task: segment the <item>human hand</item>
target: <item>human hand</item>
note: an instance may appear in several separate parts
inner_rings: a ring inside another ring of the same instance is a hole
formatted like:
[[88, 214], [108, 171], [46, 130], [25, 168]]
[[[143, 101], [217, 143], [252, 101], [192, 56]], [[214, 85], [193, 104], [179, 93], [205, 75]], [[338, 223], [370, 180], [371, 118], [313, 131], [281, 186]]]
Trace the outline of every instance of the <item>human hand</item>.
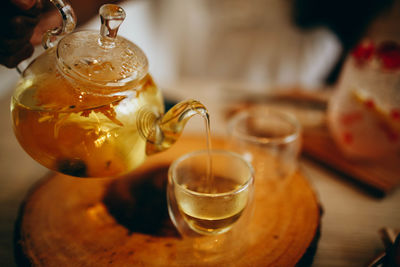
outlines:
[[23, 60], [31, 56], [33, 52], [33, 46], [30, 40], [33, 34], [35, 27], [39, 21], [39, 16], [42, 10], [41, 4], [39, 0], [6, 0], [1, 2], [2, 6], [0, 13], [0, 64], [4, 65], [10, 68], [15, 67]]

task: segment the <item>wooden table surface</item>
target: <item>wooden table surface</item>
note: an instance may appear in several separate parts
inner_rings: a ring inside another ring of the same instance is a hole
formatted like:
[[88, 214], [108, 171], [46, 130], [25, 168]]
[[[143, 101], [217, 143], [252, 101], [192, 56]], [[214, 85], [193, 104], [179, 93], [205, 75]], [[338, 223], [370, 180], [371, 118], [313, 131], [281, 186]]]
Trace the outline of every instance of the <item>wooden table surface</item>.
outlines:
[[[301, 158], [301, 168], [314, 186], [324, 210], [322, 221], [321, 237], [318, 247], [313, 266], [364, 266], [375, 256], [382, 252], [384, 248], [377, 230], [383, 227], [400, 228], [400, 190], [396, 190], [384, 198], [378, 199], [344, 178], [308, 159]], [[17, 142], [13, 134], [11, 125], [9, 107], [11, 91], [17, 75], [12, 75], [1, 76], [2, 82], [0, 86], [0, 219], [0, 266], [15, 266], [13, 255], [13, 235], [14, 223], [21, 202], [32, 185], [49, 172], [35, 162], [24, 152]], [[184, 91], [187, 97], [197, 98], [209, 107], [210, 113], [215, 115], [217, 122], [212, 120], [212, 126], [217, 133], [221, 133], [224, 124], [220, 124], [218, 129], [221, 107], [218, 102], [221, 98], [211, 96], [215, 87], [205, 87], [201, 90], [195, 90], [194, 86], [192, 91]], [[197, 123], [194, 119], [192, 126]], [[189, 125], [188, 131], [192, 130]]]

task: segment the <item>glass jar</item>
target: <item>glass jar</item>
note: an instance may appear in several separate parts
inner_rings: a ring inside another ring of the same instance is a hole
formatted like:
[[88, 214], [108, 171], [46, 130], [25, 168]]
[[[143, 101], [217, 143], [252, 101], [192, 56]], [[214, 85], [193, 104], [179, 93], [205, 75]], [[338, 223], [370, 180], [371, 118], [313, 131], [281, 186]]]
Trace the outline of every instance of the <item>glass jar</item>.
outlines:
[[376, 158], [400, 152], [400, 40], [390, 39], [377, 40], [365, 39], [352, 51], [347, 60], [336, 92], [331, 99], [328, 108], [328, 118], [329, 128], [332, 136], [346, 156], [359, 158]]

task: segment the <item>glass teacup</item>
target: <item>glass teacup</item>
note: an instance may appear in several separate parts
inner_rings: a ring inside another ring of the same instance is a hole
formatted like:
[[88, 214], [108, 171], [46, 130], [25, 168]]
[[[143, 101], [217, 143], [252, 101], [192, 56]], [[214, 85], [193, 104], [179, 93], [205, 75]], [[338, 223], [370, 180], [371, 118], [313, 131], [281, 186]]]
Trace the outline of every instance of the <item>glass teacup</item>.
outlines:
[[285, 181], [297, 171], [298, 165], [298, 159], [301, 147], [301, 126], [297, 118], [289, 113], [265, 106], [257, 106], [242, 111], [233, 116], [230, 120], [228, 125], [229, 137], [228, 148], [242, 155], [254, 166], [256, 180], [260, 180]]
[[241, 218], [251, 204], [253, 195], [254, 187], [253, 168], [247, 161], [238, 154], [223, 150], [204, 150], [202, 151], [197, 151], [184, 155], [172, 163], [169, 170], [167, 198], [170, 217], [180, 233], [185, 236], [196, 235], [215, 235], [224, 233], [230, 230]]

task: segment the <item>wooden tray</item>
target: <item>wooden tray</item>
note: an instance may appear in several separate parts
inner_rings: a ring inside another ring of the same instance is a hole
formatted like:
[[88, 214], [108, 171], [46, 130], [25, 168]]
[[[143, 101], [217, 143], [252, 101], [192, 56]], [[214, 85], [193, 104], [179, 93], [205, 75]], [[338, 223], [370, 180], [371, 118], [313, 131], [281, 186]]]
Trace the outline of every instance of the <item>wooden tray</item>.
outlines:
[[[22, 207], [16, 226], [16, 257], [19, 265], [49, 266], [242, 266], [293, 266], [299, 263], [303, 266], [312, 261], [318, 239], [321, 212], [315, 193], [301, 173], [297, 174], [281, 186], [267, 181], [257, 181], [254, 202], [254, 214], [249, 225], [249, 230], [233, 241], [229, 250], [224, 250], [212, 257], [206, 257], [195, 249], [193, 241], [179, 236], [168, 217], [165, 195], [165, 187], [167, 176], [167, 168], [171, 161], [180, 155], [195, 149], [204, 149], [204, 138], [186, 137], [181, 139], [170, 150], [150, 157], [143, 166], [128, 176], [116, 180], [98, 179], [79, 179], [56, 174], [52, 174], [35, 187], [27, 197]], [[222, 140], [213, 140], [213, 147], [223, 147]], [[247, 245], [243, 246], [246, 239]]]
[[400, 185], [400, 155], [393, 155], [393, 157], [380, 159], [375, 161], [349, 159], [341, 152], [330, 135], [328, 129], [324, 124], [319, 127], [304, 128], [303, 137], [303, 152], [315, 160], [343, 174], [347, 177], [358, 183], [371, 193], [379, 197], [384, 196], [392, 191]]

